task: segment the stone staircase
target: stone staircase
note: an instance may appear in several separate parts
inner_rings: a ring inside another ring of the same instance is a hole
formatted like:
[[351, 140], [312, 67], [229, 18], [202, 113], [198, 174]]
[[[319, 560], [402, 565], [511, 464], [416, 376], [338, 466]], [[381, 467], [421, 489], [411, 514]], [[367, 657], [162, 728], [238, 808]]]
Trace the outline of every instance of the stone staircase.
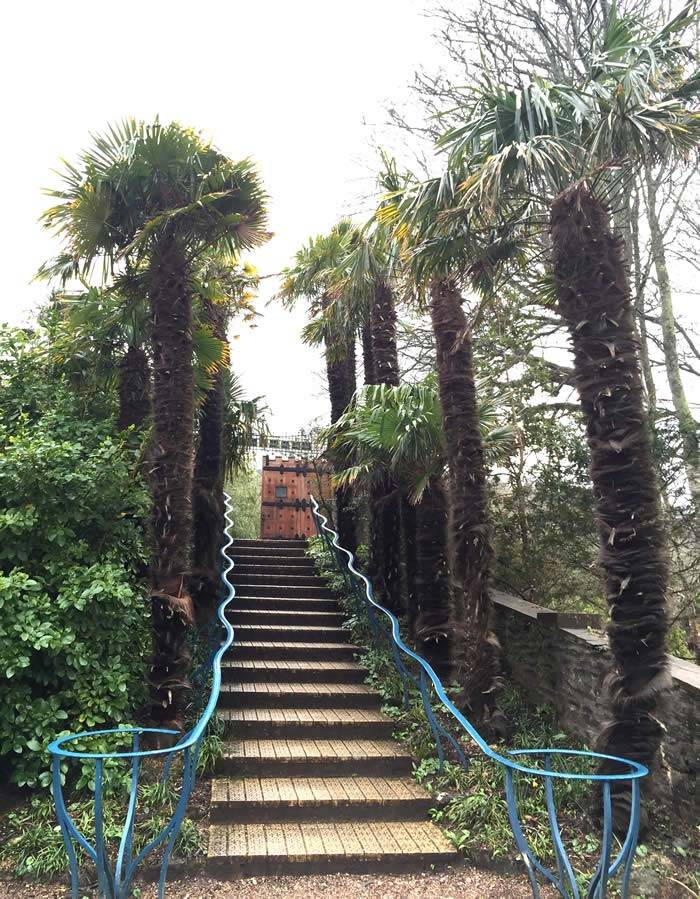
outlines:
[[358, 648], [350, 643], [336, 601], [304, 552], [305, 541], [237, 540], [231, 549], [236, 597], [231, 615], [236, 637], [223, 667], [224, 682], [218, 711], [226, 723], [225, 753], [213, 782], [208, 856], [210, 865], [240, 875], [340, 872], [397, 871], [458, 862], [458, 853], [435, 825], [427, 820], [430, 798], [411, 778], [411, 758], [391, 737], [392, 721], [381, 713], [379, 696], [363, 683], [367, 671], [354, 660]]

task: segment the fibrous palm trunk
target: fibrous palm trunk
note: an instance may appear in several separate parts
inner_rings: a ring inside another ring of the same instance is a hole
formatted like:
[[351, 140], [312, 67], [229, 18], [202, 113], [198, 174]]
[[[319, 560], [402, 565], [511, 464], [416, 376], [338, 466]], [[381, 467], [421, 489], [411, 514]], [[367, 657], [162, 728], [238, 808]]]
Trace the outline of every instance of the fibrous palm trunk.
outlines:
[[128, 347], [127, 352], [119, 364], [118, 398], [119, 396], [118, 427], [122, 431], [132, 426], [136, 429], [140, 429], [151, 412], [151, 376], [148, 358], [142, 347], [132, 345]]
[[194, 438], [194, 384], [192, 354], [192, 299], [187, 268], [176, 241], [166, 236], [155, 250], [151, 261], [149, 297], [151, 305], [154, 388], [154, 422], [152, 475], [154, 557], [151, 572], [150, 594], [152, 611], [153, 645], [150, 718], [159, 726], [178, 729], [182, 726], [189, 687], [188, 676], [190, 656], [187, 644], [187, 631], [193, 620], [192, 602], [187, 586], [192, 532], [192, 511], [191, 504]]
[[440, 676], [449, 674], [450, 647], [450, 584], [447, 540], [448, 524], [447, 496], [440, 478], [431, 478], [422, 497], [415, 507], [416, 525], [416, 537], [415, 622], [413, 630], [417, 652], [427, 660]]
[[364, 384], [371, 385], [376, 383], [376, 375], [374, 361], [374, 352], [372, 342], [372, 333], [370, 321], [368, 320], [362, 325], [361, 338], [363, 362]]
[[452, 581], [451, 648], [453, 675], [462, 688], [461, 700], [475, 722], [495, 730], [501, 728], [500, 716], [496, 717], [496, 696], [500, 681], [500, 647], [492, 629], [489, 581], [492, 555], [486, 512], [486, 476], [474, 377], [471, 334], [462, 306], [462, 296], [451, 281], [435, 279], [431, 286], [431, 316], [437, 351], [437, 372], [449, 471], [451, 577]]
[[406, 600], [407, 619], [408, 631], [411, 639], [415, 639], [415, 631], [416, 617], [418, 612], [416, 587], [417, 569], [416, 561], [417, 519], [416, 506], [411, 502], [406, 494], [402, 492], [401, 499], [401, 531], [403, 552], [404, 588], [404, 593]]
[[[392, 612], [399, 612], [402, 606], [401, 593], [401, 544], [400, 493], [393, 479], [386, 477], [372, 488], [370, 497], [371, 533], [370, 537], [371, 575], [383, 601]], [[370, 316], [370, 321], [374, 383], [393, 387], [399, 385], [399, 371], [396, 338], [396, 315], [393, 292], [385, 282], [380, 281], [376, 284]]]
[[[327, 377], [331, 407], [331, 423], [335, 424], [352, 402], [356, 389], [356, 363], [354, 339], [340, 339], [333, 343], [326, 341], [326, 355]], [[335, 490], [337, 526], [341, 544], [352, 552], [356, 550], [357, 542], [355, 512], [352, 507], [353, 493], [351, 486], [343, 486]], [[338, 471], [345, 467], [345, 458], [336, 450], [331, 453], [331, 461], [334, 467]]]
[[[199, 417], [199, 434], [194, 469], [193, 506], [193, 549], [192, 588], [196, 618], [199, 624], [209, 620], [215, 611], [221, 592], [220, 570], [221, 566], [220, 551], [225, 520], [223, 431], [225, 404], [224, 371], [220, 370], [213, 375], [211, 386], [206, 394]], [[222, 341], [226, 340], [227, 309], [225, 305], [202, 298], [200, 312], [201, 321], [208, 325], [215, 337]]]
[[[607, 681], [613, 719], [600, 736], [602, 751], [652, 765], [665, 730], [655, 716], [660, 696], [670, 685], [665, 646], [668, 622], [666, 611], [667, 567], [649, 429], [646, 417], [629, 287], [620, 240], [610, 230], [608, 213], [586, 184], [574, 186], [557, 197], [550, 212], [554, 270], [560, 312], [570, 332], [575, 362], [576, 383], [586, 421], [600, 545], [600, 562], [605, 574], [610, 620], [608, 631], [614, 664]], [[628, 788], [622, 783], [614, 787], [617, 825], [625, 826]]]

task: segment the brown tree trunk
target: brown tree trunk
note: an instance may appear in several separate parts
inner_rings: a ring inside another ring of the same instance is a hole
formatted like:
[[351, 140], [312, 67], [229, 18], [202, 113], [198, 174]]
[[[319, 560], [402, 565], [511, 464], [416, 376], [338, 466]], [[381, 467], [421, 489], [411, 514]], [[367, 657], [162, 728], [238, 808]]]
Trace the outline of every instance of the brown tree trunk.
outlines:
[[398, 387], [399, 377], [398, 355], [396, 339], [396, 313], [394, 303], [393, 291], [386, 283], [379, 281], [375, 289], [371, 311], [370, 323], [372, 335], [372, 345], [375, 379], [375, 383]]
[[[370, 542], [370, 569], [373, 581], [383, 603], [392, 611], [398, 614], [402, 609], [401, 584], [401, 546], [400, 493], [395, 482], [390, 477], [372, 487], [370, 498], [371, 537]], [[399, 385], [399, 371], [396, 338], [396, 315], [393, 292], [385, 282], [379, 281], [375, 288], [370, 316], [370, 321], [374, 383], [393, 387]]]
[[118, 428], [123, 431], [132, 426], [137, 430], [141, 428], [151, 411], [151, 376], [148, 358], [144, 350], [137, 346], [129, 346], [125, 355], [119, 364], [119, 372], [118, 395], [119, 399]]
[[180, 729], [183, 723], [189, 687], [188, 677], [190, 658], [187, 642], [188, 627], [193, 623], [193, 610], [187, 584], [192, 534], [192, 511], [191, 504], [194, 442], [194, 383], [192, 357], [192, 300], [187, 268], [175, 240], [167, 236], [156, 249], [151, 260], [149, 297], [151, 305], [154, 384], [153, 470], [152, 475], [154, 556], [151, 571], [151, 593], [153, 641], [150, 718], [158, 726]]
[[665, 368], [674, 409], [676, 413], [682, 445], [682, 456], [689, 488], [694, 506], [700, 509], [700, 437], [697, 423], [692, 412], [681, 376], [676, 335], [676, 325], [673, 306], [673, 295], [664, 242], [664, 237], [657, 209], [657, 196], [658, 184], [649, 164], [644, 168], [647, 191], [647, 219], [649, 224], [651, 253], [657, 277], [660, 305], [660, 312]]
[[448, 531], [448, 510], [446, 493], [440, 478], [431, 478], [425, 492], [415, 508], [416, 522], [416, 602], [416, 618], [414, 628], [416, 651], [426, 659], [441, 677], [449, 674], [450, 658], [450, 584], [447, 537]]
[[[645, 408], [630, 294], [621, 241], [610, 230], [608, 213], [587, 185], [574, 185], [555, 199], [550, 212], [554, 270], [560, 314], [569, 328], [574, 353], [576, 382], [586, 421], [601, 551], [599, 559], [605, 574], [610, 620], [608, 631], [614, 664], [607, 681], [613, 718], [600, 736], [600, 749], [608, 754], [631, 758], [649, 766], [654, 762], [664, 731], [656, 716], [660, 695], [670, 687], [665, 645], [668, 624], [666, 610], [667, 566], [656, 479]], [[613, 787], [617, 825], [626, 825], [628, 789], [624, 783]]]
[[364, 377], [364, 385], [371, 385], [376, 383], [376, 375], [374, 361], [374, 354], [372, 342], [372, 333], [370, 320], [363, 323], [361, 335]]
[[416, 560], [417, 517], [415, 505], [411, 503], [406, 495], [402, 493], [400, 502], [402, 547], [403, 552], [404, 590], [406, 599], [407, 621], [409, 636], [413, 640], [415, 636], [415, 626], [417, 613], [416, 584], [417, 571]]
[[[331, 408], [331, 423], [335, 424], [352, 402], [356, 388], [356, 363], [354, 338], [332, 345], [327, 340], [326, 353], [327, 376]], [[352, 552], [356, 551], [357, 543], [355, 514], [352, 507], [353, 491], [350, 486], [338, 487], [335, 492], [337, 527], [341, 544]], [[339, 456], [338, 451], [331, 453], [331, 462], [337, 471], [345, 467], [345, 460]]]
[[[192, 588], [196, 620], [200, 624], [210, 619], [215, 612], [221, 593], [221, 557], [220, 553], [225, 523], [223, 433], [225, 405], [224, 372], [219, 370], [213, 377], [211, 388], [207, 392], [199, 417], [199, 436], [195, 458], [193, 498], [193, 545]], [[220, 340], [226, 340], [227, 306], [201, 298], [200, 320], [209, 326], [214, 336]]]
[[431, 286], [431, 317], [436, 342], [438, 383], [450, 476], [449, 488], [451, 523], [452, 622], [451, 627], [453, 676], [462, 688], [461, 703], [468, 708], [474, 722], [500, 731], [502, 723], [496, 712], [496, 696], [500, 681], [500, 647], [492, 629], [489, 581], [492, 555], [486, 512], [486, 478], [474, 377], [471, 334], [462, 306], [462, 298], [452, 281], [435, 280]]

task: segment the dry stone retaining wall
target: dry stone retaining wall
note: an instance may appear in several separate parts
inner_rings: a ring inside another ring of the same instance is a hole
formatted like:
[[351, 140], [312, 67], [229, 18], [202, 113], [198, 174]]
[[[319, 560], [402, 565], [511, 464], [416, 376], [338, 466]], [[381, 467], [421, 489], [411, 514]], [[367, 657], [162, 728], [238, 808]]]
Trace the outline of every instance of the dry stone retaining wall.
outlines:
[[[562, 729], [592, 746], [607, 714], [603, 683], [610, 661], [607, 639], [594, 625], [599, 624], [594, 616], [559, 614], [505, 593], [495, 592], [496, 625], [512, 680], [524, 688], [534, 702], [548, 702], [556, 708]], [[671, 662], [673, 688], [661, 716], [667, 730], [662, 764], [653, 777], [653, 792], [664, 804], [673, 806], [675, 813], [696, 822], [700, 811], [696, 783], [700, 762], [700, 735], [697, 728], [700, 699], [700, 666], [672, 657]]]

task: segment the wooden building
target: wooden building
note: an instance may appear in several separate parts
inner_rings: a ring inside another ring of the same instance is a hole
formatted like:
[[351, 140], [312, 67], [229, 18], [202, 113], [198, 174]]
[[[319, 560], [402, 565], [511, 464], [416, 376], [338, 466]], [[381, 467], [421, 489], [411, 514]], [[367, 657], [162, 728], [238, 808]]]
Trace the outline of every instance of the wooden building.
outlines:
[[309, 497], [312, 492], [320, 503], [322, 497], [332, 497], [329, 474], [318, 463], [305, 459], [281, 459], [265, 456], [263, 461], [261, 501], [261, 525], [260, 534], [262, 539], [304, 539], [316, 534]]

